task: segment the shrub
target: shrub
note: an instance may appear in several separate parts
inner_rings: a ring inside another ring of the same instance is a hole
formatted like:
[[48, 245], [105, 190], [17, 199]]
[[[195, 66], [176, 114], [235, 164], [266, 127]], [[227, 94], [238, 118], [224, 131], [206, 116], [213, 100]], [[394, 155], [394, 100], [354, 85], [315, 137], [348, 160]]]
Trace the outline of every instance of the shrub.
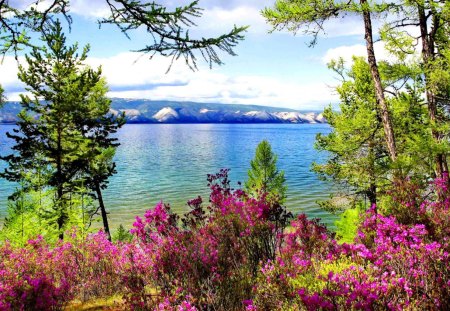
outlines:
[[[159, 304], [166, 300], [178, 302], [188, 298], [199, 309], [236, 310], [242, 309], [244, 300], [251, 295], [252, 286], [256, 278], [260, 263], [275, 258], [275, 254], [280, 242], [280, 238], [290, 216], [280, 205], [267, 202], [264, 196], [257, 199], [249, 197], [244, 191], [230, 189], [227, 170], [222, 170], [218, 175], [209, 175], [208, 179], [211, 190], [210, 205], [204, 208], [201, 197], [190, 201], [191, 211], [178, 220], [177, 216], [171, 213], [170, 206], [161, 203], [144, 215], [144, 219], [137, 218], [132, 232], [136, 237], [139, 245], [147, 254], [151, 254], [152, 262], [151, 268], [152, 284], [144, 276], [141, 280], [142, 286], [132, 294], [141, 307], [155, 308], [153, 304]], [[160, 295], [155, 301], [155, 295], [149, 295], [147, 287], [155, 286]], [[138, 295], [142, 299], [136, 299]]]
[[84, 301], [94, 297], [106, 297], [121, 291], [121, 266], [125, 263], [118, 247], [108, 241], [102, 232], [84, 237], [77, 236], [75, 232], [71, 232], [67, 241], [58, 243], [51, 249], [41, 236], [34, 240], [30, 240], [23, 248], [16, 248], [7, 243], [0, 247], [0, 289], [0, 309], [40, 310], [61, 309], [68, 301], [76, 298]]
[[[441, 309], [450, 304], [450, 257], [442, 244], [432, 241], [424, 225], [406, 225], [398, 224], [394, 216], [387, 217], [377, 214], [371, 209], [366, 215], [362, 224], [355, 244], [344, 244], [339, 247], [321, 225], [302, 216], [298, 217], [296, 230], [286, 236], [286, 244], [277, 260], [262, 269], [262, 280], [257, 287], [254, 305], [258, 310], [284, 306], [291, 297], [290, 305], [311, 310], [322, 309], [389, 309], [400, 310], [405, 308], [418, 309]], [[267, 298], [268, 289], [278, 299], [272, 300]]]
[[211, 189], [210, 203], [205, 207], [200, 197], [189, 201], [190, 211], [181, 217], [171, 212], [170, 206], [161, 202], [135, 221], [132, 231], [134, 238], [128, 242], [110, 243], [102, 232], [85, 236], [74, 231], [66, 234], [66, 241], [60, 241], [52, 248], [42, 237], [30, 241], [23, 247], [16, 247], [7, 242], [0, 246], [0, 310], [28, 309], [51, 310], [62, 309], [69, 300], [122, 295], [127, 309], [150, 310], [300, 310], [340, 310], [363, 309], [367, 310], [444, 309], [450, 304], [449, 201], [445, 185], [438, 180], [432, 184], [436, 191], [443, 191], [434, 200], [423, 199], [421, 190], [404, 192], [413, 196], [392, 194], [395, 199], [402, 198], [394, 209], [406, 215], [400, 205], [413, 199], [420, 203], [402, 207], [410, 210], [410, 217], [377, 214], [375, 206], [361, 216], [356, 237], [352, 244], [338, 243], [331, 232], [315, 218], [311, 220], [302, 214], [292, 221], [290, 231], [284, 231], [290, 216], [283, 207], [262, 197], [255, 199], [240, 190], [232, 190], [225, 169], [218, 174], [208, 176]]
[[354, 240], [357, 234], [359, 224], [360, 216], [360, 212], [358, 207], [354, 208], [348, 209], [341, 214], [339, 218], [335, 223], [337, 229], [336, 232], [336, 238], [339, 243], [353, 243]]

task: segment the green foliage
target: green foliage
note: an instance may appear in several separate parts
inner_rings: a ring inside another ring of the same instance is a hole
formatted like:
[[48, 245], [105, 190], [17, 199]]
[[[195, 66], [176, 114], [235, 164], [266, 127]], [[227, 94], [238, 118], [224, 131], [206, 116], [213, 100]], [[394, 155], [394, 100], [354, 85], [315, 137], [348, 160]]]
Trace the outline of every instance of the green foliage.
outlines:
[[127, 230], [124, 228], [122, 224], [120, 224], [116, 231], [114, 233], [112, 237], [112, 241], [115, 242], [131, 242], [131, 241], [133, 237], [131, 233]]
[[420, 71], [422, 81], [421, 90], [427, 110], [426, 119], [431, 136], [430, 141], [425, 145], [430, 154], [429, 155], [433, 160], [430, 164], [434, 170], [434, 174], [439, 177], [445, 177], [448, 170], [447, 158], [449, 154], [448, 136], [449, 124], [448, 105], [450, 101], [449, 83], [450, 79], [450, 59], [449, 55], [450, 29], [450, 5], [448, 1], [401, 1], [390, 5], [387, 21], [381, 32], [381, 37], [391, 53], [401, 60], [413, 59]]
[[4, 94], [4, 90], [2, 86], [0, 84], [0, 108], [3, 107], [4, 104], [6, 100], [6, 98]]
[[281, 30], [286, 29], [294, 33], [301, 32], [312, 37], [310, 44], [311, 46], [316, 44], [319, 33], [325, 33], [325, 29], [324, 25], [326, 21], [338, 18], [344, 18], [349, 15], [362, 14], [365, 10], [376, 14], [380, 14], [386, 11], [390, 7], [384, 2], [369, 2], [356, 0], [347, 1], [325, 0], [276, 0], [273, 7], [266, 7], [261, 13], [268, 23], [273, 26], [274, 30]]
[[[314, 169], [323, 179], [330, 179], [357, 195], [366, 197], [373, 203], [384, 201], [382, 197], [392, 185], [394, 180], [407, 176], [412, 179], [424, 181], [435, 176], [444, 177], [448, 168], [447, 159], [450, 149], [448, 141], [449, 125], [448, 106], [450, 102], [449, 82], [450, 72], [449, 44], [450, 40], [449, 2], [421, 1], [401, 1], [397, 3], [373, 2], [364, 0], [343, 2], [330, 0], [276, 0], [274, 6], [263, 10], [262, 14], [275, 30], [287, 29], [294, 32], [300, 31], [313, 37], [311, 44], [315, 44], [319, 33], [324, 32], [325, 21], [353, 14], [363, 15], [369, 66], [356, 60], [350, 71], [345, 70], [342, 60], [332, 62], [330, 66], [342, 79], [342, 84], [337, 90], [341, 98], [340, 112], [333, 112], [330, 108], [325, 111], [325, 116], [334, 130], [330, 135], [318, 137], [317, 149], [329, 151], [331, 155], [327, 164], [315, 164]], [[387, 51], [392, 55], [390, 62], [376, 62], [373, 45], [373, 36], [371, 17], [386, 17], [386, 25], [381, 28], [381, 36]], [[416, 52], [418, 45], [421, 50], [420, 58]]]
[[[115, 116], [109, 113], [111, 101], [106, 98], [107, 86], [101, 75], [101, 69], [94, 70], [84, 65], [89, 47], [85, 47], [79, 55], [77, 45], [66, 46], [66, 38], [62, 32], [61, 24], [57, 21], [43, 40], [47, 46], [40, 49], [34, 48], [30, 55], [26, 56], [28, 67], [19, 66], [19, 79], [27, 85], [27, 89], [33, 96], [21, 95], [21, 104], [23, 109], [19, 114], [18, 128], [6, 135], [15, 140], [14, 153], [1, 158], [9, 163], [9, 167], [1, 175], [12, 182], [20, 182], [24, 192], [42, 191], [48, 188], [54, 189], [54, 199], [52, 211], [46, 211], [54, 216], [61, 237], [67, 226], [72, 225], [70, 220], [73, 213], [73, 198], [86, 189], [95, 189], [96, 194], [106, 187], [108, 177], [115, 173], [115, 166], [112, 160], [118, 139], [110, 137], [124, 123], [123, 116]], [[12, 195], [11, 199], [16, 200], [18, 195]]]
[[344, 64], [342, 60], [331, 62], [329, 66], [342, 78], [342, 84], [336, 89], [341, 98], [340, 111], [334, 111], [331, 107], [325, 108], [324, 115], [332, 129], [331, 133], [324, 135], [320, 134], [317, 136], [316, 147], [319, 151], [327, 151], [329, 156], [328, 161], [322, 164], [314, 163], [312, 168], [323, 180], [330, 180], [352, 190], [355, 195], [369, 197], [371, 201], [376, 202], [377, 188], [382, 187], [385, 181], [380, 178], [390, 168], [385, 145], [382, 127], [376, 104], [374, 88], [368, 64], [361, 58], [354, 58], [354, 62], [350, 70], [345, 69]]
[[266, 18], [267, 22], [277, 30], [281, 30], [285, 28], [295, 33], [299, 31], [303, 28], [305, 34], [311, 35], [315, 36], [311, 44], [315, 44], [318, 33], [323, 30], [323, 24], [327, 19], [334, 18], [340, 15], [341, 11], [352, 9], [350, 3], [331, 0], [310, 0], [306, 1], [294, 0], [276, 0], [273, 8], [266, 8], [262, 11], [262, 15]]
[[269, 199], [274, 199], [280, 203], [285, 202], [287, 187], [285, 183], [284, 171], [278, 171], [277, 166], [276, 168], [277, 156], [272, 151], [270, 143], [266, 140], [264, 140], [258, 144], [254, 158], [251, 162], [251, 168], [248, 172], [248, 179], [245, 184], [245, 186], [248, 192], [256, 196], [261, 193], [267, 193]]
[[[139, 51], [149, 53], [151, 57], [157, 53], [166, 56], [172, 57], [172, 61], [182, 58], [186, 59], [186, 64], [192, 68], [196, 68], [197, 58], [194, 52], [198, 52], [205, 61], [211, 66], [215, 64], [222, 64], [217, 51], [222, 51], [235, 56], [233, 48], [244, 38], [243, 34], [248, 27], [234, 27], [229, 32], [219, 36], [210, 38], [190, 38], [189, 30], [196, 25], [194, 19], [202, 16], [202, 8], [198, 7], [198, 1], [193, 1], [186, 5], [182, 5], [170, 10], [164, 5], [156, 2], [150, 2], [130, 0], [117, 0], [113, 1], [103, 0], [105, 6], [109, 8], [110, 15], [98, 20], [99, 25], [110, 24], [117, 26], [122, 33], [128, 37], [131, 32], [144, 29], [148, 34], [147, 41]], [[0, 54], [11, 52], [17, 54], [26, 47], [35, 47], [34, 37], [36, 33], [47, 35], [55, 25], [57, 17], [65, 18], [70, 28], [72, 21], [70, 10], [71, 0], [54, 0], [48, 1], [34, 0], [24, 6], [16, 1], [0, 1]]]
[[353, 243], [356, 236], [359, 225], [360, 217], [360, 208], [351, 208], [353, 209], [348, 209], [343, 212], [342, 213], [339, 218], [335, 223], [337, 229], [336, 232], [336, 240], [340, 243]]
[[[350, 195], [350, 200], [340, 200], [332, 196], [331, 200], [325, 204], [330, 210], [338, 210], [356, 206], [359, 201], [367, 200], [369, 205], [376, 203], [379, 208], [383, 208], [385, 200], [393, 186], [394, 176], [400, 172], [411, 179], [424, 181], [433, 176], [433, 159], [434, 155], [448, 148], [442, 144], [438, 146], [434, 144], [431, 134], [431, 128], [422, 96], [424, 88], [420, 69], [415, 62], [410, 63], [401, 59], [394, 63], [381, 62], [379, 67], [382, 80], [386, 89], [391, 90], [391, 95], [387, 100], [391, 113], [397, 144], [397, 160], [392, 163], [386, 146], [380, 112], [376, 103], [374, 85], [371, 78], [369, 65], [361, 58], [354, 58], [351, 68], [347, 69], [342, 60], [333, 61], [328, 65], [342, 79], [342, 84], [336, 88], [341, 100], [339, 112], [328, 107], [324, 113], [332, 129], [331, 133], [317, 136], [316, 148], [321, 151], [326, 151], [329, 157], [325, 163], [313, 163], [313, 169], [322, 179], [331, 181], [339, 186], [341, 198]], [[341, 207], [338, 203], [344, 203]]]
[[[16, 195], [17, 199], [9, 202], [7, 213], [8, 217], [5, 219], [3, 227], [0, 231], [0, 243], [6, 241], [15, 246], [24, 246], [29, 239], [34, 239], [38, 236], [42, 236], [45, 241], [51, 245], [55, 245], [59, 238], [59, 231], [56, 223], [57, 213], [56, 216], [53, 207], [55, 194], [54, 190], [48, 189], [44, 191], [30, 191], [26, 192], [22, 191], [17, 191]], [[77, 233], [85, 236], [89, 232], [93, 232], [89, 228], [91, 211], [93, 207], [91, 198], [87, 196], [73, 195], [70, 201], [70, 206], [67, 211], [67, 218], [65, 228], [67, 230], [74, 227], [78, 228]]]
[[289, 279], [290, 285], [294, 291], [295, 288], [303, 288], [311, 292], [320, 292], [327, 287], [327, 280], [330, 273], [339, 274], [346, 270], [355, 265], [347, 256], [342, 256], [336, 259], [320, 261], [316, 260], [311, 260], [311, 266], [308, 270], [303, 273], [296, 276], [295, 278]]

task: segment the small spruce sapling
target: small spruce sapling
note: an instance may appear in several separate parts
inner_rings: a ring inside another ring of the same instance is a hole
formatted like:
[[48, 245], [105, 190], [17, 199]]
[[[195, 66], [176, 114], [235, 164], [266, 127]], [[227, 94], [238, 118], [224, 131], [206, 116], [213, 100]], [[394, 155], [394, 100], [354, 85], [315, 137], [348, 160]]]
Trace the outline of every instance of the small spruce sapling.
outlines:
[[251, 162], [251, 169], [248, 170], [248, 179], [245, 184], [247, 192], [255, 196], [258, 196], [262, 194], [266, 194], [269, 200], [275, 200], [281, 204], [285, 202], [287, 187], [285, 183], [284, 171], [279, 171], [276, 166], [277, 156], [272, 151], [271, 144], [266, 140], [264, 140], [258, 144], [254, 158]]

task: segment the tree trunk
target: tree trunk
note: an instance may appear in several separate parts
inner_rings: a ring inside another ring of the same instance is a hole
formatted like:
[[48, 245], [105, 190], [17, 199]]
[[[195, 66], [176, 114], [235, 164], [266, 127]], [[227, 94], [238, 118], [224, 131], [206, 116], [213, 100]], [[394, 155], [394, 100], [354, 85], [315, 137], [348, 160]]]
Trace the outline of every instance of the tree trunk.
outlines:
[[111, 236], [108, 222], [107, 215], [103, 200], [100, 186], [97, 181], [96, 183], [95, 181], [95, 187], [98, 200], [101, 212], [103, 222], [104, 230], [108, 240], [111, 241]]
[[[436, 99], [428, 84], [428, 72], [430, 63], [434, 58], [434, 35], [428, 33], [427, 17], [423, 6], [418, 5], [418, 11], [422, 45], [422, 57], [424, 66], [424, 70], [426, 93], [428, 112], [432, 127], [432, 135], [435, 142], [439, 143], [441, 139], [440, 134], [435, 128], [437, 121], [437, 110]], [[444, 154], [440, 153], [435, 156], [436, 176], [442, 178], [447, 169], [446, 159]], [[437, 28], [437, 25], [432, 26]]]
[[366, 194], [368, 199], [369, 199], [370, 207], [375, 206], [375, 212], [377, 212], [377, 207], [376, 202], [377, 204], [376, 186], [374, 183], [371, 183], [368, 190], [367, 190]]
[[389, 112], [385, 98], [377, 63], [376, 60], [374, 50], [372, 28], [371, 18], [369, 9], [364, 7], [368, 5], [366, 0], [360, 0], [360, 4], [363, 6], [363, 16], [365, 28], [365, 38], [368, 57], [368, 61], [375, 87], [376, 99], [378, 105], [381, 112], [381, 117], [384, 129], [385, 137], [388, 150], [391, 160], [394, 161], [397, 159], [397, 152], [395, 138], [391, 120]]
[[57, 221], [59, 233], [59, 239], [62, 240], [64, 239], [64, 234], [63, 230], [64, 222], [63, 208], [64, 210], [63, 201], [63, 192], [62, 169], [62, 133], [61, 135], [62, 130], [60, 125], [58, 125], [57, 134], [57, 152], [56, 156], [57, 172], [56, 171], [57, 177], [57, 203], [59, 215]]
[[375, 213], [377, 213], [377, 188], [376, 184], [375, 165], [375, 154], [374, 149], [375, 143], [373, 140], [369, 140], [368, 146], [370, 163], [369, 168], [368, 166], [369, 180], [370, 182], [369, 187], [366, 192], [366, 194], [368, 198], [370, 203], [370, 207], [375, 207]]

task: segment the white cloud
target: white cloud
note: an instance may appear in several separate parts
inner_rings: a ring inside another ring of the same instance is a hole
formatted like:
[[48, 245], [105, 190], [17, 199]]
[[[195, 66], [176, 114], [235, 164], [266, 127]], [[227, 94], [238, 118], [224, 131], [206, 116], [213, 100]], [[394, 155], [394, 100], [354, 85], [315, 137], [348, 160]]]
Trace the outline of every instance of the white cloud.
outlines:
[[110, 15], [110, 10], [105, 0], [70, 0], [70, 12], [87, 17], [92, 18], [97, 18], [106, 17]]
[[330, 103], [336, 102], [337, 98], [333, 93], [332, 89], [324, 83], [314, 82], [301, 85], [284, 81], [280, 81], [270, 77], [260, 76], [247, 76], [231, 77], [224, 75], [211, 72], [206, 72], [198, 74], [193, 74], [187, 85], [171, 86], [160, 86], [149, 90], [113, 91], [108, 94], [112, 97], [139, 98], [144, 98], [164, 100], [211, 102], [238, 104], [252, 104], [299, 109], [310, 109], [319, 110]]
[[364, 27], [363, 22], [361, 18], [356, 16], [348, 16], [344, 18], [335, 18], [325, 22], [324, 27], [324, 34], [321, 34], [322, 37], [339, 37], [343, 36], [364, 35]]
[[267, 33], [271, 28], [265, 21], [264, 17], [260, 14], [260, 9], [252, 6], [239, 6], [230, 9], [226, 9], [219, 7], [215, 7], [204, 11], [203, 16], [196, 20], [198, 26], [198, 30], [205, 31], [211, 31], [216, 34], [228, 31], [235, 25], [240, 26], [250, 26], [248, 30], [249, 33], [255, 33], [260, 34]]
[[[9, 87], [13, 86], [18, 85], [19, 82], [17, 78], [18, 68], [18, 63], [14, 57], [9, 56], [5, 56], [2, 63], [1, 61], [0, 64], [0, 69], [1, 67], [0, 76], [0, 80], [3, 86]], [[20, 57], [18, 58], [19, 62], [23, 62], [24, 58]]]
[[104, 74], [111, 88], [109, 96], [127, 98], [145, 98], [159, 100], [169, 100], [232, 103], [266, 105], [302, 109], [320, 109], [331, 102], [336, 102], [337, 100], [332, 91], [325, 83], [315, 82], [302, 85], [291, 82], [283, 81], [267, 76], [231, 76], [220, 73], [220, 68], [211, 70], [205, 66], [201, 66], [199, 71], [193, 72], [181, 61], [175, 63], [170, 72], [166, 73], [170, 60], [157, 55], [150, 62], [145, 56], [137, 60], [137, 54], [129, 53], [123, 53], [110, 58], [92, 58], [88, 61], [90, 65], [95, 66], [102, 65]]
[[166, 84], [177, 83], [186, 83], [188, 74], [191, 74], [191, 70], [184, 64], [184, 60], [179, 60], [174, 63], [169, 73], [165, 74], [171, 63], [171, 59], [157, 55], [155, 55], [150, 61], [148, 56], [130, 52], [126, 52], [107, 58], [88, 58], [87, 62], [90, 66], [95, 68], [101, 65], [104, 76], [107, 77], [108, 82], [112, 87], [121, 86], [132, 86], [162, 83]]
[[[192, 72], [181, 62], [175, 63], [171, 71], [165, 75], [169, 60], [159, 56], [149, 61], [146, 57], [138, 58], [138, 54], [128, 53], [124, 53], [108, 58], [89, 58], [88, 63], [92, 66], [102, 65], [104, 74], [110, 86], [111, 90], [108, 95], [112, 97], [158, 99], [226, 103], [255, 104], [300, 109], [321, 109], [327, 104], [338, 101], [333, 92], [325, 83], [315, 82], [300, 85], [290, 81], [281, 81], [269, 76], [234, 76], [221, 73], [219, 69], [210, 70], [205, 66], [196, 72]], [[19, 90], [23, 87], [16, 78], [17, 74], [16, 64], [12, 57], [6, 57], [4, 64], [0, 66], [0, 82], [5, 88], [7, 97], [11, 100], [17, 100]], [[8, 69], [4, 71], [6, 65]]]
[[[322, 63], [328, 63], [332, 60], [336, 60], [340, 57], [342, 57], [346, 64], [352, 64], [352, 56], [358, 56], [367, 57], [367, 52], [365, 44], [356, 44], [354, 45], [347, 45], [341, 46], [327, 50], [325, 54], [322, 59]], [[389, 60], [393, 57], [385, 50], [383, 42], [379, 41], [374, 44], [374, 48], [376, 57], [378, 61], [385, 60]]]

